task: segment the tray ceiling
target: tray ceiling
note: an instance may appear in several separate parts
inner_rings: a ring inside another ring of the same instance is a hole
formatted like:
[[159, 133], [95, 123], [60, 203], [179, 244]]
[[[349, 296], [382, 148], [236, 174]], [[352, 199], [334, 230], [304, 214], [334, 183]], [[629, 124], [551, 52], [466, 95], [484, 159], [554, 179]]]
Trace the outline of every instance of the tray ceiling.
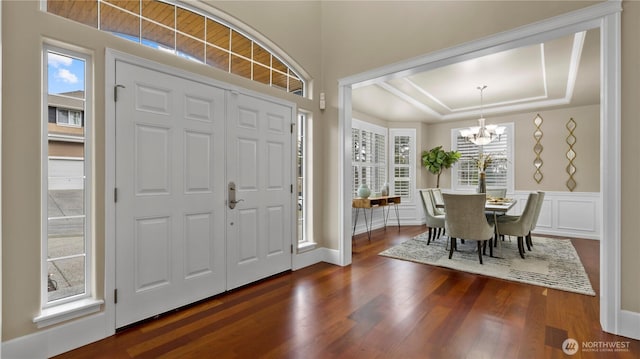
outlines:
[[504, 51], [426, 71], [374, 82], [359, 87], [354, 85], [352, 100], [353, 111], [391, 122], [405, 121], [435, 122], [476, 118], [480, 115], [480, 92], [476, 87], [486, 85], [483, 96], [484, 100], [483, 111], [484, 115], [540, 111], [545, 109], [599, 104], [600, 93], [599, 30], [590, 30], [539, 44]]

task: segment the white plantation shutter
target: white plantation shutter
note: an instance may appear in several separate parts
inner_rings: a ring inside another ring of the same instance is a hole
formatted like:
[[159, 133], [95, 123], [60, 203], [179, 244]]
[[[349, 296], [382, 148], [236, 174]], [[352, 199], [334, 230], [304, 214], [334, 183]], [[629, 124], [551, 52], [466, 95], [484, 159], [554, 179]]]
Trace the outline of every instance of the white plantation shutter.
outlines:
[[415, 129], [390, 129], [391, 149], [391, 155], [393, 159], [391, 166], [391, 170], [393, 175], [391, 186], [391, 194], [400, 196], [405, 200], [410, 201], [413, 196], [413, 189], [415, 186], [415, 160], [416, 156], [415, 147]]
[[387, 178], [386, 167], [387, 169], [386, 153], [387, 132], [385, 128], [373, 125], [359, 120], [353, 119], [352, 124], [352, 141], [353, 145], [352, 156], [352, 164], [353, 176], [352, 193], [353, 197], [357, 197], [357, 190], [361, 183], [366, 183], [373, 192], [379, 192]]
[[505, 133], [498, 139], [484, 146], [478, 146], [460, 136], [460, 129], [452, 129], [452, 149], [461, 152], [461, 159], [452, 167], [452, 189], [464, 190], [475, 189], [478, 184], [478, 169], [475, 162], [480, 153], [489, 154], [493, 157], [493, 162], [487, 167], [486, 174], [487, 188], [506, 188], [510, 191], [513, 191], [513, 166], [508, 166], [512, 162], [513, 134], [513, 123], [499, 125], [506, 127]]

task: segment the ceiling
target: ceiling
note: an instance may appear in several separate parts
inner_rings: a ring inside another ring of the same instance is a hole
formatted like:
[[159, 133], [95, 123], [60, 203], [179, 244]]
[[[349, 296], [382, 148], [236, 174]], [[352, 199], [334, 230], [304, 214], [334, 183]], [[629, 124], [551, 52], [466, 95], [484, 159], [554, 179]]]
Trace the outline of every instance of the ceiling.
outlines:
[[434, 123], [476, 118], [480, 118], [480, 86], [488, 86], [483, 92], [483, 115], [502, 115], [523, 112], [537, 112], [547, 109], [600, 104], [600, 38], [598, 29], [559, 38], [539, 44], [504, 51], [426, 71], [412, 73], [403, 77], [392, 76], [360, 86], [354, 85], [352, 96], [353, 111], [391, 122], [417, 122]]

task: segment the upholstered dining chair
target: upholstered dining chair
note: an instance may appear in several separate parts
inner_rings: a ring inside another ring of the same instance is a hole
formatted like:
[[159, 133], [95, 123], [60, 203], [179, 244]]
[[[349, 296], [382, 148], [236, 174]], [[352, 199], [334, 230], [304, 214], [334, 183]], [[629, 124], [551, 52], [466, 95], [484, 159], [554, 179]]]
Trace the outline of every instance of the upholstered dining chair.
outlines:
[[482, 252], [482, 246], [486, 241], [491, 240], [494, 234], [494, 226], [488, 223], [484, 213], [485, 208], [486, 196], [484, 193], [478, 194], [450, 194], [444, 193], [443, 198], [445, 209], [445, 230], [451, 239], [449, 258], [450, 260], [456, 247], [456, 239], [477, 241], [479, 261], [483, 265]]
[[532, 222], [530, 231], [526, 237], [526, 242], [527, 248], [530, 252], [533, 245], [532, 240], [532, 233], [535, 229], [537, 224], [542, 207], [545, 195], [545, 192], [539, 191], [538, 192], [538, 197], [534, 215]]
[[429, 188], [428, 190], [431, 196], [431, 198], [433, 205], [436, 214], [440, 215], [444, 215], [445, 212], [443, 199], [442, 196], [442, 192], [440, 188]]
[[538, 204], [538, 193], [533, 192], [529, 194], [524, 210], [520, 216], [502, 216], [497, 218], [497, 232], [501, 235], [517, 236], [519, 254], [524, 260], [524, 238], [529, 234], [531, 230], [536, 208]]
[[426, 219], [426, 224], [429, 228], [428, 241], [428, 246], [432, 239], [440, 238], [441, 232], [445, 226], [445, 218], [444, 214], [435, 214], [435, 207], [433, 204], [431, 190], [427, 189], [428, 190], [420, 190], [421, 197]]

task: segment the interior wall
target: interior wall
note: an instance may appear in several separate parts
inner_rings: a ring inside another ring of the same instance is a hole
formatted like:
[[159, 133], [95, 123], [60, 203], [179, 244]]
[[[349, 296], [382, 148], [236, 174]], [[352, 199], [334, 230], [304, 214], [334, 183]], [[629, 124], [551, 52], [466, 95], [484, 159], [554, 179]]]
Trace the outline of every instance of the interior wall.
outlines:
[[640, 69], [637, 65], [640, 61], [640, 43], [637, 36], [640, 31], [640, 3], [633, 1], [624, 1], [622, 16], [622, 42], [621, 46], [622, 66], [621, 77], [622, 81], [621, 102], [621, 152], [622, 162], [621, 191], [622, 195], [621, 222], [622, 227], [621, 256], [621, 308], [636, 313], [640, 313], [640, 287], [637, 276], [640, 271], [640, 263], [637, 258], [640, 253], [640, 240], [638, 240], [638, 217], [640, 213], [640, 162], [637, 157], [640, 152], [640, 143], [637, 139], [637, 135], [640, 131], [640, 122], [637, 117], [640, 112]]
[[[566, 155], [569, 148], [566, 139], [569, 133], [565, 126], [568, 120], [572, 117], [577, 124], [574, 134], [577, 140], [573, 148], [577, 155], [574, 161], [577, 170], [573, 178], [578, 182], [574, 192], [600, 192], [600, 167], [599, 152], [600, 120], [599, 105], [586, 106], [500, 116], [485, 115], [488, 124], [514, 123], [514, 160], [507, 166], [514, 166], [515, 180], [515, 190], [520, 191], [541, 190], [546, 191], [569, 191], [566, 185], [568, 178], [566, 167], [568, 163]], [[468, 120], [429, 125], [427, 140], [422, 147], [427, 150], [441, 144], [447, 150], [451, 150], [451, 129], [478, 125], [476, 120]], [[537, 113], [544, 119], [541, 128], [543, 136], [540, 142], [543, 147], [541, 158], [543, 162], [541, 169], [544, 178], [539, 184], [533, 179], [535, 154], [533, 150], [535, 143], [533, 133], [536, 128], [533, 121]], [[451, 169], [442, 173], [440, 183], [441, 188], [451, 188]], [[428, 182], [431, 187], [436, 185], [435, 175], [430, 175]]]
[[[98, 298], [103, 298], [105, 270], [105, 120], [105, 95], [105, 65], [105, 49], [110, 48], [195, 73], [202, 76], [288, 100], [312, 112], [314, 118], [321, 118], [316, 102], [193, 62], [121, 39], [98, 30], [40, 11], [40, 1], [2, 1], [3, 49], [3, 88], [12, 88], [2, 93], [2, 214], [2, 276], [2, 326], [3, 341], [26, 335], [37, 331], [32, 319], [40, 312], [41, 194], [41, 139], [42, 113], [39, 105], [41, 101], [42, 41], [75, 46], [76, 50], [90, 53], [94, 62], [94, 157], [94, 215], [95, 235], [94, 242], [96, 277], [94, 285]], [[297, 19], [295, 31], [290, 28], [276, 31], [278, 36], [265, 32], [276, 43], [286, 47], [291, 58], [304, 59], [304, 69], [314, 78], [321, 78], [319, 55], [308, 50], [320, 48], [317, 3], [293, 5], [284, 16], [270, 17], [273, 29], [282, 27], [282, 20]]]

